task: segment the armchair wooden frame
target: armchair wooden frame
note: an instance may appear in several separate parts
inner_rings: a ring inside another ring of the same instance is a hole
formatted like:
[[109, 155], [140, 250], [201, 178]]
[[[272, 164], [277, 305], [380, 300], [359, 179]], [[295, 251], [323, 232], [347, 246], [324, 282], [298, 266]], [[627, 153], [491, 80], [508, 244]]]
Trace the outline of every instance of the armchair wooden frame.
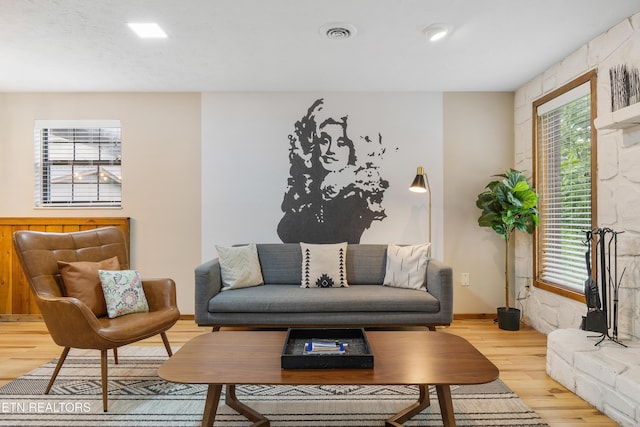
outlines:
[[71, 348], [100, 350], [103, 411], [108, 410], [108, 350], [113, 349], [115, 362], [118, 363], [117, 348], [132, 343], [160, 334], [168, 354], [173, 355], [165, 332], [174, 325], [181, 315], [176, 304], [175, 282], [170, 278], [143, 280], [143, 289], [149, 305], [149, 312], [129, 314], [111, 319], [107, 316], [97, 317], [89, 307], [77, 298], [66, 296], [63, 282], [60, 276], [57, 261], [73, 262], [82, 261], [98, 262], [117, 255], [122, 270], [129, 269], [128, 243], [122, 230], [117, 227], [105, 227], [90, 230], [66, 233], [54, 233], [24, 230], [16, 231], [13, 236], [15, 249], [48, 330], [54, 342], [64, 348], [45, 391], [48, 394]]

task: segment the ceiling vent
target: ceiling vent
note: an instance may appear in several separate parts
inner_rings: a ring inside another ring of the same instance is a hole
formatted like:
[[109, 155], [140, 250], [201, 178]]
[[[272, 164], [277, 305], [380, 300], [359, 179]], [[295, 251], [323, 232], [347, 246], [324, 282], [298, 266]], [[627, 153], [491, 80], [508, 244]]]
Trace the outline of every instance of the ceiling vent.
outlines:
[[323, 25], [320, 29], [320, 33], [326, 37], [331, 40], [343, 40], [354, 37], [357, 32], [356, 28], [352, 24], [338, 23], [331, 23]]

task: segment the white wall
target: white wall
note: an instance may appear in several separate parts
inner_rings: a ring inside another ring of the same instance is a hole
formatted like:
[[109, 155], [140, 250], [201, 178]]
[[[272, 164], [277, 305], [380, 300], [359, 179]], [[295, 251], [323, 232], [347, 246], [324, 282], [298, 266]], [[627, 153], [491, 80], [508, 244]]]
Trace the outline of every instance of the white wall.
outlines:
[[[619, 271], [628, 266], [623, 280], [620, 299], [620, 336], [640, 337], [640, 260], [638, 240], [640, 236], [640, 218], [637, 214], [640, 197], [640, 181], [638, 177], [639, 145], [624, 145], [621, 131], [598, 131], [597, 161], [598, 165], [598, 226], [626, 232], [618, 237], [619, 251]], [[640, 14], [636, 14], [597, 37], [563, 60], [550, 68], [517, 91], [515, 105], [515, 122], [516, 134], [515, 153], [516, 167], [530, 169], [532, 162], [532, 102], [544, 95], [592, 69], [598, 69], [597, 105], [598, 115], [611, 112], [609, 67], [618, 64], [627, 64], [640, 68]], [[586, 310], [586, 305], [533, 287], [527, 299], [525, 315], [527, 323], [544, 333], [560, 328], [577, 328]], [[532, 277], [532, 250], [531, 239], [520, 237], [516, 243], [516, 285], [521, 292]]]
[[[496, 308], [504, 306], [505, 262], [505, 243], [493, 230], [479, 227], [477, 223], [480, 211], [475, 205], [478, 194], [484, 191], [487, 183], [492, 180], [492, 175], [504, 172], [513, 166], [513, 93], [445, 93], [444, 98], [444, 174], [445, 245], [444, 250], [446, 263], [453, 267], [454, 275], [454, 314], [482, 313], [495, 314]], [[470, 287], [461, 286], [460, 274], [464, 272], [469, 273]], [[514, 303], [513, 294], [510, 305]]]
[[[200, 262], [200, 94], [151, 94], [87, 93], [83, 94], [27, 93], [0, 93], [0, 123], [3, 134], [0, 144], [0, 216], [15, 217], [58, 217], [131, 216], [131, 252], [132, 267], [138, 269], [144, 277], [172, 277], [177, 283], [179, 308], [185, 313], [193, 313], [193, 268]], [[120, 119], [122, 128], [123, 178], [123, 209], [76, 209], [34, 208], [34, 123], [35, 119]]]

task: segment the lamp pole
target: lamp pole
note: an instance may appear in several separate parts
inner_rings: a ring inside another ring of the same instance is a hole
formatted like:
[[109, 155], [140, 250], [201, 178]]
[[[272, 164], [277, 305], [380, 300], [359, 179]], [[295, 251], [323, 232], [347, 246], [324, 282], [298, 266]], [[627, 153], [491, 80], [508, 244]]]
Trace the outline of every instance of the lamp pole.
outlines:
[[423, 166], [418, 166], [416, 175], [409, 189], [414, 192], [423, 193], [428, 193], [428, 232], [429, 242], [433, 241], [432, 240], [432, 218], [431, 191], [428, 176], [425, 172]]

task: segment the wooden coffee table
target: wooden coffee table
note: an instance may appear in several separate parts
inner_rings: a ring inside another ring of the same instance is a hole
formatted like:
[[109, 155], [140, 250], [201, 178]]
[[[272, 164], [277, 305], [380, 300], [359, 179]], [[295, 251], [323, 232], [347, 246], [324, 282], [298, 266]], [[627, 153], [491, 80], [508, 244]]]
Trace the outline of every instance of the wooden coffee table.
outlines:
[[327, 369], [282, 369], [280, 358], [286, 336], [285, 331], [219, 331], [198, 336], [188, 342], [159, 368], [159, 377], [171, 382], [208, 385], [202, 425], [208, 427], [213, 425], [223, 385], [227, 385], [225, 403], [253, 422], [253, 426], [269, 427], [269, 420], [237, 399], [235, 392], [235, 384], [308, 385], [314, 384], [405, 385], [419, 385], [419, 397], [418, 401], [386, 421], [386, 426], [400, 426], [430, 405], [428, 386], [435, 384], [444, 426], [456, 426], [450, 390], [450, 385], [483, 384], [497, 379], [499, 372], [496, 366], [463, 338], [443, 332], [419, 331], [366, 331], [367, 337], [374, 355], [374, 369], [331, 369], [331, 375], [327, 375]]

